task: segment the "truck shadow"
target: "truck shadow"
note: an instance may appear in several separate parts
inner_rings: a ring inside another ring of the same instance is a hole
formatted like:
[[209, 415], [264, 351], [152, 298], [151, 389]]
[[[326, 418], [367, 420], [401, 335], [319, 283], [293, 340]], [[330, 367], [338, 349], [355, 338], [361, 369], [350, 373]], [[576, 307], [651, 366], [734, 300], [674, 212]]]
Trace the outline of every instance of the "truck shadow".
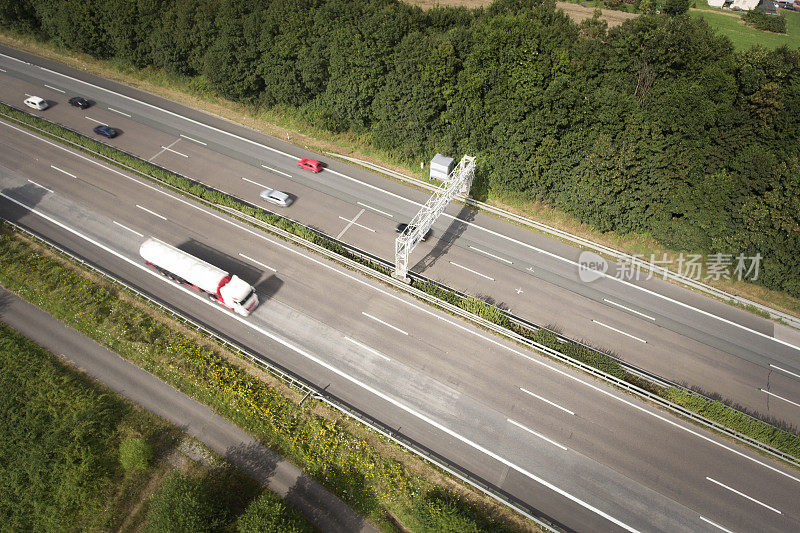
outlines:
[[[3, 194], [20, 202], [31, 208], [36, 207], [48, 192], [44, 189], [33, 184], [29, 183], [18, 187], [12, 187], [1, 189]], [[29, 209], [21, 206], [5, 198], [0, 197], [0, 202], [2, 202], [2, 209], [0, 209], [0, 218], [16, 223], [20, 221], [24, 216], [30, 214]]]
[[213, 265], [224, 270], [230, 274], [235, 275], [254, 286], [258, 295], [263, 300], [271, 297], [276, 294], [283, 284], [282, 280], [269, 271], [242, 259], [228, 255], [201, 242], [194, 239], [190, 239], [178, 245], [177, 248]]

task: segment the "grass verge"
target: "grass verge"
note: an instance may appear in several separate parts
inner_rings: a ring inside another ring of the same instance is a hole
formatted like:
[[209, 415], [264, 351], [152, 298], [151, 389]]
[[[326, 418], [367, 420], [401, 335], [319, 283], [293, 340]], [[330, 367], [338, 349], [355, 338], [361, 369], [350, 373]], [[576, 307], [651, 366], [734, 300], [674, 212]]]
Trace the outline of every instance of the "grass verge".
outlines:
[[420, 531], [464, 530], [483, 531], [520, 531], [533, 529], [529, 522], [408, 454], [399, 453], [399, 448], [311, 399], [298, 406], [299, 395], [278, 381], [136, 299], [12, 231], [4, 224], [0, 233], [0, 254], [4, 259], [0, 283], [71, 326], [212, 408], [223, 416], [255, 435], [269, 446], [294, 462], [370, 520], [386, 530], [396, 530], [398, 522], [405, 529]]
[[[328, 151], [354, 156], [424, 180], [428, 177], [416, 164], [411, 165], [371, 146], [368, 138], [350, 133], [333, 134], [303, 120], [293, 110], [277, 107], [272, 109], [254, 108], [222, 98], [210, 91], [203, 76], [193, 78], [166, 73], [162, 70], [150, 68], [139, 69], [118, 60], [101, 60], [7, 30], [0, 30], [0, 43], [44, 57], [84, 71], [177, 101], [199, 110], [216, 115], [269, 135], [321, 152]], [[539, 203], [512, 198], [502, 193], [491, 193], [484, 201], [595, 242], [631, 254], [640, 254], [645, 257], [676, 258], [679, 252], [665, 248], [647, 234], [630, 234], [602, 233], [581, 222], [570, 214]], [[772, 290], [746, 281], [728, 280], [710, 280], [710, 284], [717, 288], [800, 317], [800, 300], [780, 291]], [[800, 13], [787, 13], [789, 35], [800, 35]], [[471, 0], [454, 0], [447, 5], [460, 5]], [[706, 9], [710, 9], [702, 0], [698, 0]]]
[[[421, 282], [415, 279], [411, 285], [429, 294], [556, 351], [658, 395], [707, 418], [800, 459], [800, 447], [792, 444], [797, 438], [795, 427], [776, 427], [773, 420], [758, 413], [747, 413], [718, 401], [682, 390], [660, 387], [627, 372], [615, 359], [604, 353], [584, 345], [560, 339], [552, 332], [545, 329], [531, 330], [513, 323], [497, 308], [478, 298], [461, 296], [431, 281]], [[225, 206], [282, 229], [349, 259], [359, 262], [383, 274], [390, 274], [386, 267], [353, 254], [320, 232], [274, 214], [242, 204], [236, 199], [206, 186], [58, 125], [0, 103], [0, 111], [23, 125], [33, 126], [52, 134], [54, 139], [63, 138], [159, 181], [170, 185], [180, 192], [188, 193], [212, 203]], [[717, 405], [726, 409], [720, 410]]]
[[[150, 496], [153, 491], [171, 506], [179, 503], [179, 497], [164, 490], [163, 479], [175, 470], [177, 458], [185, 472], [178, 475], [196, 485], [198, 494], [207, 496], [203, 511], [214, 517], [223, 529], [233, 531], [239, 523], [247, 520], [254, 525], [269, 525], [270, 517], [298, 531], [313, 531], [301, 515], [259, 484], [224, 462], [216, 460], [214, 468], [182, 458], [174, 447], [183, 434], [175, 427], [141, 409], [82, 374], [4, 324], [0, 322], [0, 403], [3, 420], [0, 428], [0, 514], [3, 518], [3, 529], [20, 531], [103, 530], [136, 531], [142, 525], [152, 526]], [[266, 505], [274, 511], [266, 517], [254, 512]]]

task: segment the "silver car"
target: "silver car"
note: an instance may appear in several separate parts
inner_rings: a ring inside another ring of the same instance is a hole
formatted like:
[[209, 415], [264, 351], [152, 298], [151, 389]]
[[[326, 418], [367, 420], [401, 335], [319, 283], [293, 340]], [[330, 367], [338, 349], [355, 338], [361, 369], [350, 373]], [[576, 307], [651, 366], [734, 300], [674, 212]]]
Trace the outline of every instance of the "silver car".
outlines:
[[44, 99], [40, 97], [36, 96], [30, 96], [24, 100], [25, 105], [36, 110], [42, 111], [49, 107], [49, 103]]
[[261, 198], [269, 202], [277, 205], [283, 207], [287, 207], [293, 202], [289, 195], [283, 192], [277, 190], [269, 189], [264, 189], [260, 194]]

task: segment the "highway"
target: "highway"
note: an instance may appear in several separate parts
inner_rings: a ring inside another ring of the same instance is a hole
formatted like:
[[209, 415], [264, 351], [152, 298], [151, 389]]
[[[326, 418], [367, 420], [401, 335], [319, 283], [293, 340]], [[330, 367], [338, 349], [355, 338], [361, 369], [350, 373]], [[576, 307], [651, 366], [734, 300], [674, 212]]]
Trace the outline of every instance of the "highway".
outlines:
[[[510, 309], [519, 316], [539, 324], [554, 326], [567, 336], [613, 352], [629, 362], [664, 377], [735, 401], [748, 409], [800, 426], [800, 332], [658, 279], [630, 281], [607, 277], [586, 284], [578, 277], [578, 249], [467, 208], [452, 205], [434, 228], [433, 238], [419, 246], [411, 258], [412, 270], [474, 295], [488, 297]], [[91, 135], [91, 129], [101, 122], [122, 130], [123, 135], [108, 142], [145, 159], [259, 204], [258, 192], [267, 187], [287, 191], [297, 199], [283, 214], [392, 261], [395, 224], [411, 219], [428, 195], [359, 169], [166, 100], [14, 50], [0, 47], [0, 88], [6, 102], [19, 107], [26, 93], [41, 96], [58, 105], [37, 114]], [[315, 157], [325, 162], [326, 169], [317, 176], [294, 165], [298, 157]], [[84, 111], [68, 106], [67, 97], [78, 94], [92, 99], [97, 104]]]
[[[17, 127], [0, 122], [0, 211], [4, 216], [43, 235], [296, 374], [521, 501], [575, 531], [797, 531], [800, 527], [800, 474], [707, 433], [605, 385], [487, 333], [294, 246]], [[137, 252], [139, 244], [151, 234], [243, 277], [256, 286], [262, 303], [248, 319], [238, 317], [185, 288], [173, 284], [146, 267]]]

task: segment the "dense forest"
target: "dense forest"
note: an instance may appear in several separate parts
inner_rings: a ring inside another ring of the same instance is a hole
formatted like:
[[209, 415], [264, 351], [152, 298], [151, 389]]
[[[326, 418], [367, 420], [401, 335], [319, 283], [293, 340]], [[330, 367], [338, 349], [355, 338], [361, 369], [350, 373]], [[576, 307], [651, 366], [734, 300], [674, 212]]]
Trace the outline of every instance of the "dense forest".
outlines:
[[195, 77], [223, 96], [257, 106], [280, 107], [332, 132], [350, 131], [370, 139], [374, 145], [412, 163], [430, 158], [436, 151], [456, 156], [465, 153], [478, 156], [478, 176], [473, 191], [482, 196], [490, 192], [538, 201], [565, 210], [602, 231], [647, 233], [674, 249], [764, 256], [758, 282], [800, 296], [800, 54], [791, 49], [734, 51], [729, 39], [715, 34], [704, 21], [686, 16], [686, 0], [668, 0], [665, 14], [642, 16], [610, 30], [598, 19], [575, 24], [549, 0], [498, 0], [486, 9], [437, 8], [426, 11], [394, 0], [25, 0], [0, 2], [0, 24], [100, 58], [115, 58], [139, 67], [152, 66]]

